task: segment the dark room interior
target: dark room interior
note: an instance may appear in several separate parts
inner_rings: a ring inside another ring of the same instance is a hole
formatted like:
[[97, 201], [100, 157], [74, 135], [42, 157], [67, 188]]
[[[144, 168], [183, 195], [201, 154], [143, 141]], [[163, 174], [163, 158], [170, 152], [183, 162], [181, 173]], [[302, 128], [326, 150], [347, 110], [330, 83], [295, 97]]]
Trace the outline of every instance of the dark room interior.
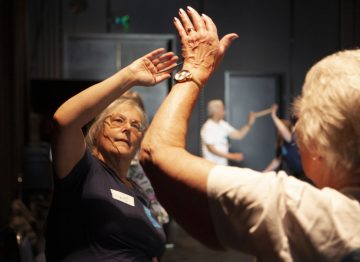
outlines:
[[[228, 120], [237, 126], [245, 124], [248, 111], [259, 111], [269, 108], [274, 102], [279, 105], [279, 114], [284, 118], [289, 118], [292, 102], [300, 94], [306, 71], [320, 58], [340, 50], [360, 47], [360, 0], [255, 0], [251, 1], [229, 0], [146, 1], [142, 0], [0, 0], [0, 30], [2, 34], [0, 45], [0, 109], [3, 124], [0, 130], [0, 160], [2, 168], [0, 179], [0, 261], [46, 261], [34, 257], [42, 252], [43, 243], [38, 245], [33, 253], [33, 260], [25, 260], [19, 253], [19, 240], [11, 239], [11, 226], [17, 211], [30, 220], [30, 229], [21, 229], [31, 231], [30, 241], [42, 237], [44, 221], [51, 196], [53, 183], [50, 150], [51, 117], [60, 104], [83, 89], [104, 79], [148, 51], [162, 47], [181, 56], [180, 43], [172, 21], [181, 7], [191, 6], [200, 12], [209, 15], [217, 24], [219, 36], [234, 32], [240, 36], [232, 45], [221, 64], [202, 92], [190, 120], [186, 146], [188, 151], [196, 155], [201, 156], [200, 128], [206, 119], [206, 103], [213, 99], [222, 99], [225, 103]], [[192, 239], [174, 223], [176, 234], [175, 247], [169, 248], [161, 261], [253, 261], [249, 256], [231, 252], [225, 254], [208, 250]], [[246, 160], [240, 166], [261, 170], [272, 159], [275, 140], [275, 128], [265, 128], [270, 118], [263, 117], [256, 122], [254, 131], [243, 142], [231, 146], [243, 148]], [[143, 97], [150, 121], [171, 88], [172, 80], [168, 80], [151, 89], [135, 88]], [[239, 89], [242, 83], [251, 83], [259, 88]], [[257, 149], [262, 143], [267, 143], [268, 151]], [[262, 141], [263, 134], [271, 136], [270, 140]], [[10, 260], [11, 252], [16, 253]], [[235, 106], [238, 101], [241, 108]]]

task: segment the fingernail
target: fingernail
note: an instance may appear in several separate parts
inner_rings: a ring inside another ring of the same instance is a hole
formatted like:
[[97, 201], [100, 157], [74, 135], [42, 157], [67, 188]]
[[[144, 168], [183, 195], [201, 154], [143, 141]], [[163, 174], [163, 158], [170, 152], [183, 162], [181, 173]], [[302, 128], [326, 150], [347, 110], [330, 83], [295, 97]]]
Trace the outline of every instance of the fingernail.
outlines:
[[187, 6], [187, 11], [191, 11], [194, 10], [191, 6]]
[[181, 7], [179, 10], [180, 15], [182, 13], [186, 13], [185, 12]]
[[175, 23], [178, 21], [177, 17], [174, 17], [173, 20], [174, 24]]
[[207, 14], [206, 16], [203, 12], [201, 15], [203, 17], [207, 17]]

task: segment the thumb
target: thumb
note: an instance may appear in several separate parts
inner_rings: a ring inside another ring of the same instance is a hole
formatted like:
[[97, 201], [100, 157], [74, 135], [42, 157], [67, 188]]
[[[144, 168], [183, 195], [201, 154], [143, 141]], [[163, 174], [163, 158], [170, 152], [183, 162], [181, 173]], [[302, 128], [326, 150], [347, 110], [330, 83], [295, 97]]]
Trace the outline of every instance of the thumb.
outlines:
[[238, 38], [238, 35], [234, 33], [232, 33], [224, 36], [219, 42], [219, 51], [218, 55], [217, 60], [215, 63], [215, 67], [216, 69], [223, 58], [226, 52], [226, 51], [230, 46], [234, 39]]
[[220, 45], [222, 49], [223, 47], [223, 52], [224, 52], [229, 48], [231, 44], [235, 39], [239, 37], [238, 35], [234, 33], [232, 33], [225, 35], [220, 41]]

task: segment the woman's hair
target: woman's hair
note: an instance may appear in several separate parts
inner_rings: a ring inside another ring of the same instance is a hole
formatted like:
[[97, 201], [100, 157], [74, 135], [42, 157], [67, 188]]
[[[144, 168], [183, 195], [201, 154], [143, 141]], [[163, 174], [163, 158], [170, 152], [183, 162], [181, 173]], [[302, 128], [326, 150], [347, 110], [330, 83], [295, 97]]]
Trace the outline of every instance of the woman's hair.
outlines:
[[295, 130], [299, 144], [309, 149], [315, 150], [325, 156], [328, 167], [337, 171], [341, 170], [345, 174], [356, 174], [360, 173], [360, 49], [356, 50], [342, 51], [326, 57], [312, 67], [306, 77], [301, 96], [294, 102], [294, 113], [299, 118], [295, 126]]
[[146, 128], [147, 124], [147, 117], [143, 107], [142, 102], [140, 105], [141, 97], [122, 96], [117, 99], [113, 102], [106, 108], [94, 119], [89, 128], [85, 139], [87, 147], [91, 152], [98, 147], [98, 139], [99, 135], [103, 129], [103, 125], [104, 121], [117, 107], [122, 106], [128, 106], [132, 107], [136, 109], [140, 112], [142, 120], [141, 121]]
[[212, 117], [215, 112], [219, 111], [219, 107], [222, 107], [223, 105], [223, 104], [222, 100], [216, 99], [217, 100], [212, 100], [208, 102], [207, 109], [208, 117]]

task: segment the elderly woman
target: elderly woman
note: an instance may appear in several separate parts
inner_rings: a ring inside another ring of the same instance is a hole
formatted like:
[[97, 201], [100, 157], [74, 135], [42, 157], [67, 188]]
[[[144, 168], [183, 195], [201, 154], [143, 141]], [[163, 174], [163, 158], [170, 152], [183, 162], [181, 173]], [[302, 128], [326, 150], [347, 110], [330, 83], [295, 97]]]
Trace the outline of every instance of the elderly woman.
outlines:
[[[135, 85], [151, 86], [170, 77], [169, 71], [159, 72], [175, 64], [178, 58], [172, 53], [164, 53], [164, 49], [158, 49], [135, 61], [109, 78], [85, 90], [66, 101], [54, 114], [55, 129], [52, 146], [54, 169], [56, 176], [53, 200], [49, 213], [46, 237], [46, 254], [48, 261], [154, 261], [162, 253], [165, 237], [161, 227], [149, 209], [149, 204], [145, 196], [140, 192], [135, 184], [126, 178], [130, 164], [140, 145], [146, 126], [146, 118], [144, 112], [135, 100], [122, 98], [121, 95]], [[85, 139], [81, 129], [96, 116]]]
[[265, 174], [248, 169], [217, 165], [190, 154], [184, 148], [188, 120], [197, 97], [235, 35], [227, 35], [219, 42], [215, 25], [207, 15], [200, 15], [193, 9], [188, 7], [187, 12], [180, 10], [180, 19], [175, 18], [174, 22], [181, 38], [184, 60], [183, 68], [190, 76], [185, 80], [176, 75], [177, 82], [155, 116], [144, 138], [140, 155], [141, 163], [150, 178], [159, 198], [167, 209], [184, 228], [199, 240], [211, 248], [220, 249], [231, 248], [252, 254], [262, 261], [339, 261], [360, 246], [360, 66], [360, 50], [340, 52], [325, 58], [313, 67], [307, 75], [302, 95], [295, 103], [295, 112], [298, 118], [296, 132], [305, 173], [313, 182], [315, 186], [310, 185], [282, 172]]

